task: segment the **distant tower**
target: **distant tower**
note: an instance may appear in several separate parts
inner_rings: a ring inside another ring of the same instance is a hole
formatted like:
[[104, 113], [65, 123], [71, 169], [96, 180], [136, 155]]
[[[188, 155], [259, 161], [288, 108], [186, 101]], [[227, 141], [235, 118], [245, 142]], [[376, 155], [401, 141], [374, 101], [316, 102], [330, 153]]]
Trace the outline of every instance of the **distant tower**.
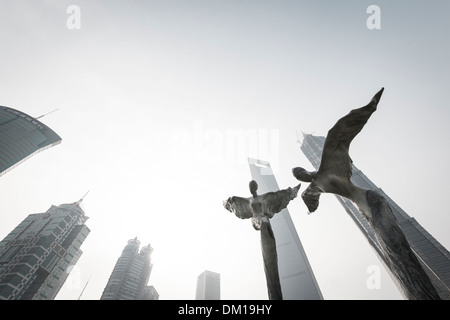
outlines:
[[62, 139], [52, 130], [40, 121], [20, 111], [4, 106], [0, 106], [0, 177], [13, 168], [37, 153], [60, 143]]
[[197, 277], [196, 300], [220, 300], [220, 274], [210, 271], [206, 270]]
[[148, 286], [144, 288], [143, 300], [159, 300], [159, 294], [154, 287], [155, 286]]
[[82, 253], [80, 247], [91, 230], [85, 225], [87, 219], [81, 206], [81, 200], [71, 204], [64, 204], [57, 206], [52, 206], [45, 213], [31, 214], [24, 220], [8, 235], [0, 243], [0, 300], [50, 300], [54, 299], [68, 276], [72, 266], [76, 264]]
[[[384, 197], [388, 202], [399, 225], [406, 237], [414, 253], [415, 253], [442, 299], [450, 300], [450, 256], [449, 251], [445, 248], [422, 227], [415, 219], [411, 217], [404, 211], [390, 198], [356, 167], [352, 163], [352, 174], [351, 181], [357, 186], [366, 189], [374, 190]], [[379, 247], [380, 245], [375, 237], [373, 229], [367, 222], [358, 209], [351, 201], [343, 197], [336, 195], [336, 197], [367, 239], [370, 244], [377, 254], [381, 262], [386, 263]], [[317, 171], [320, 165], [322, 152], [326, 137], [302, 133], [298, 140], [301, 150]], [[389, 268], [386, 268], [397, 286], [398, 285], [395, 277], [390, 274]]]
[[[275, 236], [278, 259], [279, 276], [284, 300], [322, 300], [323, 297], [317, 282], [290, 215], [288, 209], [285, 208], [270, 219], [271, 225]], [[258, 194], [263, 194], [269, 192], [278, 191], [279, 187], [273, 173], [269, 163], [264, 161], [248, 158], [252, 179], [258, 183]]]
[[139, 251], [140, 242], [135, 238], [128, 241], [111, 274], [107, 284], [100, 299], [103, 300], [145, 300], [160, 297], [152, 286], [150, 289], [147, 285], [150, 275], [152, 269], [151, 256], [153, 249], [150, 245], [145, 246]]

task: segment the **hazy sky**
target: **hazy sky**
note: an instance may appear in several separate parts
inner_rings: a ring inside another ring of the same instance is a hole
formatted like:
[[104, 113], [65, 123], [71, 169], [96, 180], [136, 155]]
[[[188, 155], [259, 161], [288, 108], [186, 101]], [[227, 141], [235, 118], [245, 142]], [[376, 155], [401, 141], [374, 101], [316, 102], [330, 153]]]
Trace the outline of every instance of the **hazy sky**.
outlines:
[[[248, 220], [240, 220], [223, 208], [222, 201], [232, 195], [249, 196], [248, 183], [251, 179], [247, 156], [270, 161], [281, 189], [298, 184], [290, 170], [297, 166], [313, 169], [295, 141], [298, 130], [324, 136], [334, 123], [352, 109], [365, 105], [381, 87], [386, 87], [378, 109], [350, 147], [354, 164], [444, 246], [450, 248], [448, 193], [450, 118], [449, 1], [379, 1], [145, 0], [48, 1], [0, 0], [0, 103], [36, 117], [59, 107], [59, 111], [40, 119], [62, 137], [62, 143], [31, 158], [0, 178], [0, 239], [4, 237], [29, 214], [44, 212], [52, 205], [75, 202], [90, 190], [83, 203], [91, 232], [82, 246], [83, 254], [56, 299], [77, 299], [89, 278], [82, 299], [99, 299], [115, 264], [128, 240], [137, 236], [143, 245], [150, 243], [154, 249], [151, 281], [163, 299], [194, 299], [197, 276], [206, 269], [220, 273], [222, 299], [268, 299], [258, 235]], [[325, 299], [403, 299], [364, 237], [333, 195], [323, 195], [318, 211], [310, 215], [300, 197], [287, 206]], [[380, 7], [380, 29], [369, 29], [366, 22], [372, 14], [366, 11], [371, 4]], [[380, 268], [380, 288], [370, 288], [367, 283], [373, 269]]]

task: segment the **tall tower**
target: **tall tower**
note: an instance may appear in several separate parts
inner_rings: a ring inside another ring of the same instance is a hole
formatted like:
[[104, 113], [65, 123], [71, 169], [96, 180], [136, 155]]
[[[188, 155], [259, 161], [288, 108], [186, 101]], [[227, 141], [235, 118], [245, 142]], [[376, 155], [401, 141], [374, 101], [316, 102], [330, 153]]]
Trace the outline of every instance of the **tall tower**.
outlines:
[[0, 243], [0, 300], [50, 300], [54, 299], [71, 271], [69, 267], [75, 265], [82, 253], [80, 247], [91, 230], [85, 225], [87, 219], [81, 206], [81, 200], [71, 204], [64, 204], [57, 206], [52, 206], [45, 213], [31, 214], [24, 220], [8, 235]]
[[8, 107], [0, 106], [0, 176], [34, 155], [41, 151], [61, 143], [61, 139], [54, 131], [38, 120], [20, 111]]
[[144, 291], [142, 300], [159, 300], [159, 294], [154, 287], [155, 286], [148, 286], [144, 288]]
[[[449, 251], [445, 248], [434, 238], [413, 218], [409, 216], [388, 196], [362, 173], [357, 167], [352, 164], [352, 175], [351, 180], [355, 185], [365, 189], [374, 190], [384, 197], [388, 202], [399, 225], [406, 237], [414, 253], [415, 253], [442, 299], [450, 300], [450, 256]], [[339, 201], [367, 239], [381, 261], [386, 264], [384, 257], [381, 253], [380, 246], [375, 236], [373, 229], [367, 222], [354, 204], [349, 200], [343, 197], [336, 195]], [[316, 170], [319, 168], [321, 159], [322, 152], [325, 141], [325, 137], [308, 134], [303, 133], [299, 140], [300, 148], [304, 154]], [[396, 284], [398, 285], [395, 278], [390, 273], [389, 268], [386, 268]]]
[[[288, 210], [286, 208], [269, 219], [275, 236], [278, 261], [279, 274], [283, 297], [286, 300], [322, 300], [323, 298], [315, 277]], [[258, 193], [261, 194], [280, 190], [269, 163], [264, 161], [249, 158], [248, 160], [252, 177], [258, 184]]]
[[197, 277], [196, 300], [220, 300], [220, 274], [210, 271], [206, 270]]
[[149, 245], [143, 247], [139, 251], [140, 241], [136, 238], [128, 241], [111, 274], [107, 284], [100, 299], [103, 300], [146, 300], [160, 297], [152, 286], [150, 289], [147, 285], [150, 275], [152, 267], [151, 259], [151, 255], [153, 248]]

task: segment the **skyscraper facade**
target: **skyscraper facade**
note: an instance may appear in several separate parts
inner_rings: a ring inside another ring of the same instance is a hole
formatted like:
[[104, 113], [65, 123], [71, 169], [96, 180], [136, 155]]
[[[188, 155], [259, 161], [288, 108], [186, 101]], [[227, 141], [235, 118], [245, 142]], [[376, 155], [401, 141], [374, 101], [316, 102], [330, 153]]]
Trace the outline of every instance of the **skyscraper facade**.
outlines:
[[112, 272], [100, 299], [103, 300], [145, 300], [158, 299], [159, 297], [154, 287], [147, 286], [152, 268], [151, 255], [153, 249], [150, 245], [144, 246], [139, 250], [140, 242], [136, 237], [128, 241]]
[[20, 111], [4, 106], [0, 106], [0, 176], [4, 174], [30, 157], [37, 153], [60, 143], [61, 139], [56, 133], [44, 124], [36, 119]]
[[87, 219], [81, 206], [81, 200], [71, 204], [64, 204], [57, 206], [52, 206], [45, 213], [31, 214], [24, 220], [8, 235], [0, 243], [0, 300], [53, 300], [68, 277], [70, 269], [69, 267], [75, 265], [82, 253], [80, 247], [90, 232], [89, 228], [85, 224]]
[[159, 294], [156, 290], [154, 286], [148, 286], [144, 288], [143, 299], [141, 300], [159, 300]]
[[[323, 297], [297, 232], [287, 208], [274, 215], [270, 220], [271, 225], [275, 236], [278, 261], [279, 274], [283, 298], [286, 300], [322, 300]], [[269, 163], [264, 161], [248, 158], [252, 179], [258, 183], [258, 194], [262, 194], [279, 190], [277, 182]]]
[[[406, 237], [413, 251], [416, 255], [424, 268], [442, 299], [450, 299], [450, 256], [449, 251], [445, 248], [422, 227], [415, 219], [411, 217], [403, 210], [387, 195], [362, 173], [356, 166], [352, 164], [352, 175], [351, 180], [355, 185], [365, 189], [374, 190], [384, 197], [388, 202], [399, 225]], [[375, 236], [373, 229], [367, 222], [353, 202], [343, 197], [336, 195], [336, 197], [367, 239], [384, 265], [386, 264], [384, 256], [381, 253], [380, 245]], [[322, 152], [325, 141], [325, 137], [302, 133], [298, 140], [301, 150], [316, 170], [319, 168], [321, 159]], [[398, 284], [390, 272], [388, 268], [386, 268], [396, 284]]]
[[196, 300], [220, 300], [220, 274], [210, 271], [206, 270], [197, 277]]

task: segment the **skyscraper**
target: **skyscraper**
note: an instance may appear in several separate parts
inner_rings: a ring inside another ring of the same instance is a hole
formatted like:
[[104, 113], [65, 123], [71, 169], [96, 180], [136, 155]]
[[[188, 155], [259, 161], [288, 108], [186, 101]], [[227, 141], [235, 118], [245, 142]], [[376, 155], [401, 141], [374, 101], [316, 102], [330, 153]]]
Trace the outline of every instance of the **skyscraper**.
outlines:
[[196, 300], [220, 300], [220, 274], [210, 271], [206, 270], [197, 277]]
[[4, 106], [0, 106], [0, 176], [4, 174], [19, 164], [37, 153], [60, 143], [61, 139], [54, 131], [38, 120], [20, 111]]
[[49, 300], [54, 299], [68, 276], [70, 270], [69, 266], [75, 265], [82, 253], [80, 247], [91, 230], [85, 225], [87, 219], [81, 206], [81, 200], [71, 204], [64, 204], [57, 206], [52, 206], [45, 213], [31, 214], [24, 220], [8, 235], [0, 243], [0, 300]]
[[159, 300], [159, 294], [156, 290], [154, 286], [148, 286], [144, 288], [143, 299], [144, 300]]
[[136, 238], [128, 241], [112, 272], [100, 299], [103, 300], [137, 300], [158, 299], [159, 297], [154, 287], [148, 287], [147, 285], [150, 275], [152, 267], [151, 256], [153, 249], [150, 245], [144, 246], [139, 251], [140, 241]]
[[[278, 260], [279, 276], [284, 300], [322, 300], [323, 297], [296, 230], [288, 210], [286, 208], [274, 215], [270, 220], [275, 237]], [[267, 192], [278, 191], [279, 188], [269, 163], [264, 161], [248, 158], [252, 179], [258, 183], [258, 194], [263, 194]]]
[[[450, 256], [449, 251], [445, 248], [435, 239], [413, 218], [409, 216], [388, 196], [362, 173], [356, 166], [352, 164], [352, 174], [351, 181], [356, 185], [362, 188], [376, 191], [384, 197], [388, 202], [399, 225], [406, 237], [413, 251], [416, 255], [424, 268], [442, 299], [450, 299]], [[385, 264], [384, 256], [381, 253], [380, 246], [375, 236], [373, 229], [367, 222], [354, 204], [349, 200], [343, 197], [336, 195], [339, 201], [367, 239], [381, 261]], [[316, 170], [319, 168], [321, 159], [322, 152], [325, 141], [325, 137], [308, 134], [303, 133], [299, 140], [300, 148]], [[390, 274], [397, 286], [396, 279]], [[391, 272], [386, 268], [389, 274]]]

